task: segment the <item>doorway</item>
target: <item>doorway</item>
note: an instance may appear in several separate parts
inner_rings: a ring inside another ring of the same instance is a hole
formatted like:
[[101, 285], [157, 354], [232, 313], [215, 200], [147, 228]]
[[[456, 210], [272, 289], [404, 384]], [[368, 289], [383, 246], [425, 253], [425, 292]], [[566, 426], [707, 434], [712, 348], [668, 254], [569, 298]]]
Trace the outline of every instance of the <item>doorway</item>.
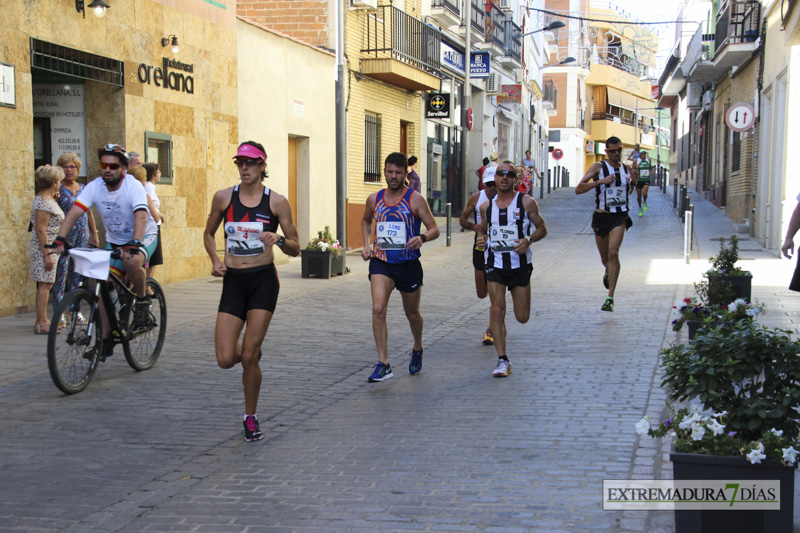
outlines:
[[400, 127], [400, 146], [399, 151], [409, 157], [410, 155], [407, 148], [408, 144], [408, 123], [401, 120]]

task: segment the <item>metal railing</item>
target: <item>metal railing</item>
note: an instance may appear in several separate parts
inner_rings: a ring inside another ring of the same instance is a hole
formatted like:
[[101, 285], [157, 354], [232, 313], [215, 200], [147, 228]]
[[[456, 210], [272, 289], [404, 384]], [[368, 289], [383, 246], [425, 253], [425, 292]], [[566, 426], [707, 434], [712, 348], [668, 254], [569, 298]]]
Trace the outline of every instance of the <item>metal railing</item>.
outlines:
[[495, 3], [486, 1], [487, 4], [492, 3], [491, 16], [493, 26], [490, 39], [492, 43], [501, 48], [506, 48], [506, 16]]
[[728, 44], [737, 44], [756, 41], [760, 33], [760, 26], [761, 4], [757, 1], [735, 1], [731, 0], [717, 15], [715, 38], [715, 49], [720, 50]]
[[379, 58], [385, 58], [390, 57], [437, 76], [441, 76], [440, 65], [440, 55], [441, 33], [436, 29], [390, 5], [378, 6], [376, 13], [366, 15], [363, 28], [364, 46], [360, 52]]
[[522, 28], [511, 20], [506, 20], [506, 29], [507, 43], [505, 47], [506, 51], [506, 55], [511, 57], [521, 63], [522, 43]]
[[460, 8], [461, 0], [432, 0], [431, 7], [436, 7], [443, 8], [449, 11], [457, 17], [460, 18]]
[[551, 102], [554, 108], [558, 107], [557, 106], [557, 100], [558, 92], [555, 86], [554, 82], [552, 78], [544, 78], [542, 90], [543, 90], [543, 101]]

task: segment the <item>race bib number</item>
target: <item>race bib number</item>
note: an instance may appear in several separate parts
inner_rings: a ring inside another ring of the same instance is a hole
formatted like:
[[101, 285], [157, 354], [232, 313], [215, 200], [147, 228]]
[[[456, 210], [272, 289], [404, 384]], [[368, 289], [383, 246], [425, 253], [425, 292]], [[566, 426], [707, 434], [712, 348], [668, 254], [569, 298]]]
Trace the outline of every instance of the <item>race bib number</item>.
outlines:
[[618, 207], [626, 205], [626, 192], [625, 187], [611, 187], [606, 189], [605, 193], [606, 195], [606, 207]]
[[263, 232], [263, 224], [259, 222], [226, 222], [224, 226], [225, 233], [227, 237], [226, 244], [226, 253], [233, 256], [245, 256], [258, 255], [264, 253], [265, 249], [263, 242], [259, 238], [260, 233]]
[[640, 169], [639, 172], [640, 178], [649, 178], [650, 174], [650, 173], [649, 169]]
[[405, 249], [407, 241], [406, 226], [404, 222], [400, 221], [385, 221], [377, 223], [376, 232], [377, 243], [380, 250]]
[[492, 226], [489, 231], [490, 245], [493, 251], [500, 252], [513, 251], [519, 238], [517, 225], [508, 225], [506, 226]]

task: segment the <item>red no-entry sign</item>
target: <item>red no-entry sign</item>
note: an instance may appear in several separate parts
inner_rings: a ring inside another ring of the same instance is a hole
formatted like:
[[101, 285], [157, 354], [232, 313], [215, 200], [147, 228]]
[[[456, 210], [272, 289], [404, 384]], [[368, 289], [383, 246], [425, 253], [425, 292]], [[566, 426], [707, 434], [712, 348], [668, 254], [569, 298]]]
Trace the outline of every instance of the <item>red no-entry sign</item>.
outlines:
[[563, 151], [560, 149], [557, 148], [553, 150], [552, 155], [554, 159], [559, 160], [563, 157]]

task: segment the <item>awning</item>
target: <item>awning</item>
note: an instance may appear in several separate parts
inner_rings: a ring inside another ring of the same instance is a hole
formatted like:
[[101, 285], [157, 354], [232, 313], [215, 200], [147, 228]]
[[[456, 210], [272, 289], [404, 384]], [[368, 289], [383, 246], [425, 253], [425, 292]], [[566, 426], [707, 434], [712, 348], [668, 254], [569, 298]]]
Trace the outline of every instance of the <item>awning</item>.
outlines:
[[636, 112], [640, 115], [652, 118], [656, 118], [654, 102], [620, 90], [616, 88], [607, 86], [608, 105], [619, 107], [631, 111]]

